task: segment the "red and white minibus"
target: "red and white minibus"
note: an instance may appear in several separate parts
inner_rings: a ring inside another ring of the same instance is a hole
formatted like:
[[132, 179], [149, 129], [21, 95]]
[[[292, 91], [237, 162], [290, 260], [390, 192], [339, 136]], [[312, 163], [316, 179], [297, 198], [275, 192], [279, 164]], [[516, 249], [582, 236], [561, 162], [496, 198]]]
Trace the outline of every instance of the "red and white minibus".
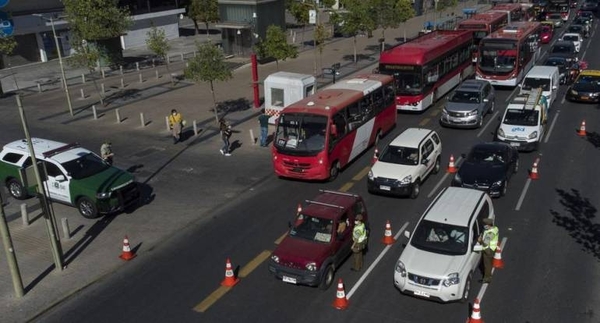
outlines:
[[469, 30], [473, 32], [473, 52], [472, 63], [477, 61], [478, 46], [481, 39], [507, 25], [508, 21], [508, 13], [500, 11], [490, 11], [477, 14], [468, 19], [461, 21], [456, 28], [458, 30]]

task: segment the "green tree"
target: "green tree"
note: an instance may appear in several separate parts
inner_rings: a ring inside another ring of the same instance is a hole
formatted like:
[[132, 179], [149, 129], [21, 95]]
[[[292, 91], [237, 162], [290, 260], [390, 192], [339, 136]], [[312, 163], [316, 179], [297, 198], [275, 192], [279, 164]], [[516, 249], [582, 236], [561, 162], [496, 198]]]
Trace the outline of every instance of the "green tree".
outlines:
[[402, 24], [404, 28], [404, 39], [406, 42], [406, 27], [405, 25], [407, 21], [415, 16], [416, 14], [411, 0], [397, 0], [396, 5], [396, 9], [400, 14], [399, 20]]
[[342, 3], [348, 12], [344, 14], [343, 23], [340, 28], [341, 28], [342, 32], [352, 36], [353, 37], [354, 59], [355, 64], [357, 61], [357, 50], [356, 45], [358, 32], [370, 32], [375, 29], [375, 20], [373, 19], [372, 8], [369, 1], [355, 0], [344, 0]]
[[301, 43], [304, 44], [304, 37], [306, 26], [309, 22], [309, 10], [315, 9], [311, 2], [299, 2], [295, 0], [286, 0], [286, 6], [288, 11], [294, 18], [298, 24], [302, 25], [303, 30], [302, 33]]
[[209, 23], [214, 23], [219, 21], [220, 19], [219, 15], [218, 0], [191, 0], [188, 6], [187, 10], [187, 14], [194, 23], [196, 35], [199, 31], [198, 22], [202, 22], [205, 24], [207, 36], [209, 35]]
[[315, 44], [319, 53], [319, 64], [322, 69], [322, 56], [326, 43], [325, 44], [326, 39], [330, 37], [330, 31], [322, 24], [318, 24], [315, 28], [315, 32], [314, 36], [315, 40]]
[[411, 3], [409, 0], [370, 0], [373, 8], [372, 14], [377, 26], [382, 29], [382, 50], [384, 49], [385, 41], [385, 31], [389, 28], [398, 28], [400, 24], [413, 17], [415, 13]]
[[279, 61], [284, 61], [288, 58], [296, 58], [298, 55], [298, 49], [293, 45], [287, 43], [287, 38], [285, 33], [279, 26], [271, 25], [267, 28], [265, 40], [261, 42], [262, 52], [265, 57], [273, 57], [276, 61], [277, 70], [279, 70], [278, 65]]
[[210, 42], [202, 44], [196, 43], [197, 49], [197, 55], [189, 61], [188, 67], [184, 68], [184, 76], [188, 79], [192, 80], [197, 83], [202, 82], [207, 82], [209, 83], [214, 105], [215, 116], [217, 123], [219, 119], [218, 114], [217, 103], [214, 88], [214, 81], [228, 81], [233, 77], [232, 72], [228, 65], [226, 64], [224, 54], [222, 50]]
[[[2, 67], [4, 67], [4, 57], [12, 54], [14, 50], [17, 46], [17, 43], [14, 37], [10, 36], [9, 37], [5, 36], [0, 30], [0, 59], [2, 59]], [[4, 91], [2, 87], [0, 82], [0, 96], [4, 96]]]
[[167, 39], [164, 29], [159, 29], [152, 24], [151, 30], [147, 32], [146, 45], [152, 52], [166, 63], [167, 72], [170, 76], [170, 80], [172, 85], [174, 85], [174, 81], [169, 66], [169, 62], [167, 58], [168, 52], [171, 47]]

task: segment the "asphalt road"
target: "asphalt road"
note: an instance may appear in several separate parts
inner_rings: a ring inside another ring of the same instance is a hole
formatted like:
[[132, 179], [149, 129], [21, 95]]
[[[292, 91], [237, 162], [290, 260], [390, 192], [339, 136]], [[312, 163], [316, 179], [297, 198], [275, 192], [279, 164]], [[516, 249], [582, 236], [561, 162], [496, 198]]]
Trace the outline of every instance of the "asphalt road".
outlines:
[[[371, 148], [341, 173], [334, 183], [307, 183], [270, 178], [240, 198], [233, 198], [210, 219], [189, 227], [144, 258], [137, 261], [74, 296], [37, 320], [41, 322], [368, 322], [464, 322], [470, 314], [470, 304], [439, 304], [402, 295], [395, 288], [392, 281], [394, 265], [403, 248], [403, 238], [387, 249], [380, 243], [386, 220], [391, 220], [394, 234], [407, 222], [410, 230], [440, 188], [449, 185], [451, 177], [442, 172], [427, 179], [422, 187], [421, 196], [415, 200], [374, 196], [367, 193], [365, 175], [373, 152]], [[481, 302], [482, 316], [486, 322], [600, 322], [600, 314], [594, 313], [600, 301], [597, 291], [600, 280], [600, 234], [595, 203], [600, 200], [597, 166], [600, 162], [599, 115], [598, 105], [579, 104], [562, 101], [566, 88], [562, 86], [549, 115], [549, 125], [553, 125], [538, 152], [520, 154], [520, 169], [510, 184], [507, 196], [493, 200], [501, 237], [509, 239], [503, 253], [504, 269], [496, 270], [493, 281], [486, 289]], [[322, 188], [343, 189], [362, 195], [366, 199], [372, 230], [366, 261], [372, 268], [361, 273], [351, 272], [349, 262], [341, 266], [335, 278], [343, 278], [350, 305], [346, 311], [335, 310], [331, 305], [335, 298], [335, 286], [324, 292], [314, 288], [289, 285], [275, 279], [268, 273], [266, 261], [260, 261], [260, 255], [266, 255], [276, 247], [276, 242], [286, 230], [299, 202], [312, 197]], [[420, 126], [435, 129], [441, 134], [443, 145], [443, 161], [466, 152], [474, 143], [492, 140], [500, 116], [513, 91], [497, 90], [497, 113], [487, 117], [483, 130], [462, 130], [441, 128], [437, 122], [442, 102], [422, 114], [398, 114], [398, 127], [383, 140], [383, 145], [409, 126]], [[220, 297], [209, 298], [224, 277], [225, 258], [229, 257], [241, 276], [241, 282]], [[592, 69], [600, 68], [600, 58], [593, 54], [600, 52], [600, 44], [585, 40], [581, 54]], [[530, 181], [527, 171], [539, 156], [539, 180]], [[589, 135], [585, 138], [577, 137], [576, 130], [583, 119], [587, 121]], [[200, 313], [192, 310], [208, 299], [205, 311]], [[480, 285], [475, 283], [470, 300], [480, 291]], [[592, 39], [599, 32], [596, 25]]]

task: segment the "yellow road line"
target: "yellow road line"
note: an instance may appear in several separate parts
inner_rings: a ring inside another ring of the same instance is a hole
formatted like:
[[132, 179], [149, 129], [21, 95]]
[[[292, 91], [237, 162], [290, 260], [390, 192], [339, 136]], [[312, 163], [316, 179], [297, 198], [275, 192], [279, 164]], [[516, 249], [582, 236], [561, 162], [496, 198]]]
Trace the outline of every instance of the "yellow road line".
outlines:
[[366, 167], [355, 175], [352, 179], [354, 181], [359, 181], [367, 175], [371, 167], [369, 166]]
[[275, 245], [279, 245], [283, 239], [287, 236], [287, 232], [286, 232], [276, 240], [275, 241], [274, 243]]
[[442, 110], [435, 108], [437, 109], [433, 109], [429, 115], [432, 117], [436, 117], [440, 112]]
[[419, 126], [425, 126], [430, 120], [430, 118], [424, 118], [419, 124]]
[[353, 182], [349, 182], [345, 184], [338, 190], [342, 192], [347, 192], [354, 184]]
[[262, 252], [243, 267], [241, 268], [239, 272], [238, 277], [243, 278], [247, 277], [247, 276], [263, 262], [270, 257], [270, 256], [272, 252], [268, 250], [265, 250]]
[[206, 298], [201, 302], [194, 307], [193, 309], [194, 311], [203, 313], [204, 312], [231, 289], [231, 287], [220, 286], [219, 288], [212, 293]]

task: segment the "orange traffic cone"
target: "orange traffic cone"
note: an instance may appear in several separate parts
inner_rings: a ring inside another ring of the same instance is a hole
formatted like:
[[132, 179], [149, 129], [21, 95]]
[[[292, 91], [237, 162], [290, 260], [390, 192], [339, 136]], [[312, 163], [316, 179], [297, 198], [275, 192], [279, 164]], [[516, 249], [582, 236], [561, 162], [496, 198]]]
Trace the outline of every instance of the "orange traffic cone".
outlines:
[[493, 267], [496, 268], [500, 269], [504, 268], [504, 263], [501, 257], [501, 252], [502, 252], [500, 243], [497, 247], [495, 251], [495, 253], [493, 259]]
[[300, 214], [302, 211], [302, 207], [300, 203], [299, 202], [297, 209], [297, 214]]
[[132, 259], [136, 257], [136, 255], [131, 251], [128, 238], [126, 235], [123, 242], [123, 246], [122, 253], [119, 257], [122, 259], [127, 261]]
[[224, 279], [221, 283], [222, 286], [231, 287], [235, 285], [239, 282], [239, 278], [235, 277], [232, 267], [232, 265], [229, 258], [227, 258], [226, 263], [225, 277]]
[[529, 175], [530, 179], [535, 180], [539, 179], [538, 169], [537, 168], [539, 160], [540, 159], [537, 159], [535, 160]]
[[581, 136], [585, 136], [587, 135], [586, 131], [586, 127], [585, 120], [583, 120], [580, 126], [580, 129], [578, 131], [578, 135]]
[[457, 169], [455, 165], [455, 160], [453, 155], [451, 155], [447, 171], [449, 173], [456, 173], [457, 171]]
[[338, 284], [336, 294], [336, 298], [334, 302], [333, 301], [333, 306], [337, 309], [346, 309], [348, 306], [348, 301], [345, 294], [344, 287], [341, 277], [338, 282]]
[[473, 310], [471, 316], [467, 321], [467, 323], [483, 323], [484, 321], [482, 319], [480, 311], [480, 305], [479, 300], [480, 299], [476, 298], [473, 305]]
[[395, 240], [392, 235], [392, 231], [390, 222], [388, 219], [386, 222], [384, 236], [382, 240], [383, 243], [387, 245], [390, 245], [394, 243], [395, 241]]
[[372, 160], [372, 164], [374, 164], [378, 159], [378, 155], [379, 153], [377, 148], [375, 148], [374, 153]]

